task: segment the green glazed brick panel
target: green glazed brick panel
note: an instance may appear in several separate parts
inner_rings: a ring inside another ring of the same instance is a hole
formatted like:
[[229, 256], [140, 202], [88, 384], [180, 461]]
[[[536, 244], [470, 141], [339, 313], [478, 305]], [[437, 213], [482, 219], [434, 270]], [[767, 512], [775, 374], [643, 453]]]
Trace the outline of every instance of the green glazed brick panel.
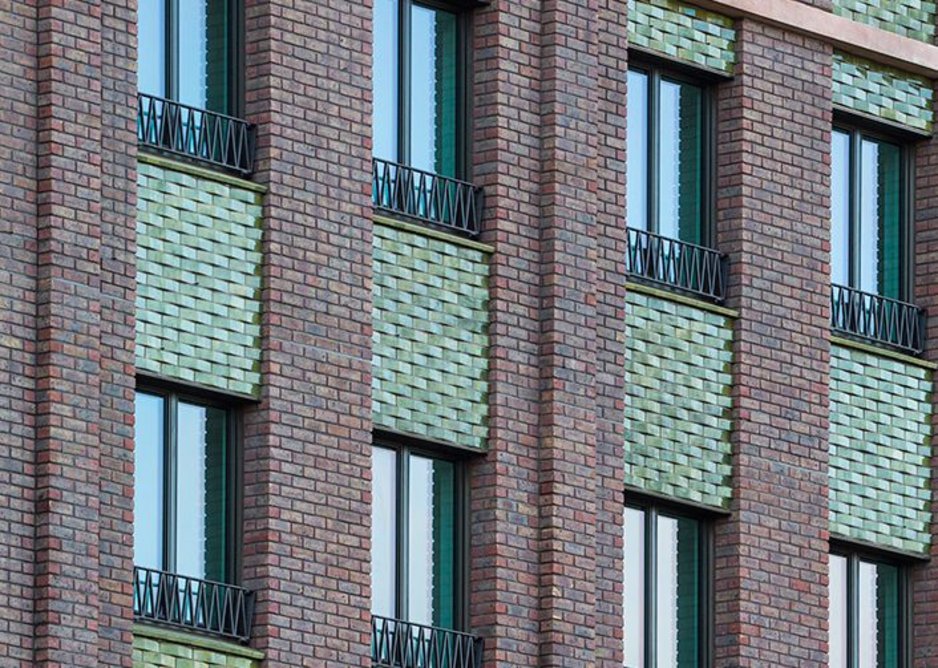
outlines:
[[698, 308], [638, 292], [630, 292], [627, 299], [627, 316], [625, 462], [627, 484], [677, 499], [723, 508], [728, 506], [731, 494], [731, 402], [732, 322], [728, 317]]
[[847, 537], [901, 550], [926, 553], [930, 544], [929, 521], [929, 444], [931, 436], [931, 372], [918, 366], [835, 345], [832, 349], [830, 393], [830, 503], [832, 532]]
[[135, 634], [132, 649], [132, 660], [134, 668], [260, 668], [261, 661], [240, 655], [235, 647], [230, 651], [225, 651], [225, 643], [217, 642], [192, 645], [186, 643]]
[[930, 131], [933, 123], [933, 91], [931, 82], [926, 79], [843, 53], [835, 51], [833, 74], [833, 100], [835, 104], [849, 109], [919, 130]]
[[631, 45], [658, 52], [670, 57], [696, 65], [732, 73], [735, 61], [735, 46], [736, 36], [733, 19], [725, 16], [674, 0], [629, 0], [629, 41]]
[[834, 0], [834, 13], [849, 19], [918, 40], [930, 43], [934, 41], [935, 31], [936, 3], [928, 0]]
[[256, 396], [260, 379], [260, 331], [261, 195], [257, 192], [141, 162], [138, 168], [138, 274], [136, 352], [138, 370], [176, 380], [197, 383], [224, 391]]
[[399, 228], [376, 224], [374, 230], [374, 280], [373, 399], [374, 423], [377, 427], [468, 447], [484, 448], [487, 430], [488, 268], [486, 252]]

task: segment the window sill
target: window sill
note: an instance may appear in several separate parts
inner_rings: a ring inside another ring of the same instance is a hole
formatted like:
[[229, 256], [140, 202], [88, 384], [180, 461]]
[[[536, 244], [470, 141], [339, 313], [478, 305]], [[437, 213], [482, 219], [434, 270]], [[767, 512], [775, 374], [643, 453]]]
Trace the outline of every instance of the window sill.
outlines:
[[228, 174], [222, 171], [208, 167], [204, 167], [185, 161], [164, 156], [156, 149], [144, 144], [139, 144], [138, 162], [139, 162], [187, 174], [199, 178], [209, 179], [227, 185], [263, 194], [267, 192], [267, 187], [249, 180]]
[[627, 280], [626, 288], [627, 292], [641, 293], [704, 310], [735, 319], [739, 317], [739, 312], [734, 309], [727, 308], [701, 298], [697, 298], [686, 294], [676, 287], [670, 289], [664, 284], [654, 286], [646, 284], [638, 277], [630, 277]]
[[830, 344], [862, 351], [874, 355], [887, 358], [934, 371], [938, 369], [938, 364], [894, 350], [886, 344], [878, 344], [872, 341], [860, 341], [832, 331]]

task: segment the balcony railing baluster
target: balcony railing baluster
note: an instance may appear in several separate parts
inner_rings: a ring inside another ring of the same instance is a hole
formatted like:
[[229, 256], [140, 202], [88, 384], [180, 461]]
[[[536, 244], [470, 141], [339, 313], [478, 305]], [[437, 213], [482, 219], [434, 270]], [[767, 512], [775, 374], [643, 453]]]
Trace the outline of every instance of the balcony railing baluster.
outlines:
[[831, 328], [847, 335], [865, 339], [890, 346], [908, 353], [917, 354], [922, 352], [924, 340], [924, 311], [919, 307], [901, 301], [839, 285], [832, 285], [831, 296]]
[[479, 234], [483, 200], [483, 190], [469, 183], [380, 159], [373, 159], [372, 188], [373, 202], [376, 208], [394, 215], [402, 216], [474, 237]]
[[255, 126], [241, 119], [193, 107], [174, 101], [138, 92], [137, 132], [139, 144], [162, 152], [209, 163], [246, 176], [253, 171], [255, 136]]
[[721, 303], [725, 297], [726, 281], [726, 258], [716, 250], [666, 237], [638, 229], [628, 229], [628, 249], [626, 259], [626, 270], [634, 278], [668, 286]]
[[469, 634], [412, 623], [372, 615], [372, 665], [376, 668], [480, 668], [482, 663], [483, 639]]
[[178, 575], [162, 571], [135, 566], [134, 577], [133, 613], [136, 620], [195, 630], [243, 642], [249, 641], [253, 609], [253, 593], [240, 587]]

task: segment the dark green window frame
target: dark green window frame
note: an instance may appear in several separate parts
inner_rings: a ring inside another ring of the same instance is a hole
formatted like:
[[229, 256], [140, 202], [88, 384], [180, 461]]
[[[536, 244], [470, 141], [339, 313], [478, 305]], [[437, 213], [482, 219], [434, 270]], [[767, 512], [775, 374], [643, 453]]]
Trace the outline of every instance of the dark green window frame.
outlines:
[[[658, 608], [658, 520], [663, 517], [679, 521], [695, 522], [698, 534], [696, 547], [698, 559], [696, 566], [698, 614], [696, 618], [697, 656], [693, 663], [678, 663], [681, 668], [692, 665], [696, 668], [711, 665], [713, 653], [713, 546], [712, 515], [701, 509], [688, 507], [662, 499], [640, 496], [627, 491], [624, 510], [637, 510], [643, 513], [643, 542], [642, 546], [644, 582], [643, 590], [644, 648], [644, 664], [633, 668], [658, 668], [657, 612]], [[629, 537], [626, 533], [624, 568], [629, 569]], [[626, 659], [630, 655], [626, 646]], [[630, 601], [624, 601], [623, 605], [628, 606]], [[623, 637], [628, 643], [627, 632]], [[623, 530], [628, 530], [627, 523]]]
[[[678, 233], [676, 240], [710, 248], [715, 246], [714, 222], [715, 216], [715, 197], [714, 193], [716, 117], [714, 87], [721, 78], [715, 77], [712, 73], [702, 72], [673, 63], [649, 58], [643, 54], [630, 54], [629, 72], [642, 72], [647, 77], [648, 91], [645, 108], [647, 127], [647, 151], [644, 157], [647, 186], [645, 190], [646, 208], [646, 230], [653, 234], [661, 235], [660, 214], [660, 187], [659, 168], [661, 161], [661, 82], [670, 82], [699, 88], [701, 95], [701, 126], [700, 187], [698, 207], [700, 212], [699, 228], [691, 234]], [[629, 105], [633, 104], [634, 100], [630, 91]], [[634, 156], [629, 155], [627, 159], [634, 160]]]
[[[244, 40], [244, 17], [242, 0], [215, 0], [216, 6], [224, 6], [227, 20], [226, 51], [226, 76], [222, 79], [225, 100], [223, 104], [207, 104], [207, 110], [235, 117], [242, 117], [244, 110], [244, 66], [243, 46]], [[179, 87], [180, 83], [180, 69], [186, 66], [179, 55], [178, 40], [180, 21], [184, 19], [180, 6], [181, 0], [141, 0], [141, 2], [152, 2], [162, 6], [165, 18], [163, 37], [165, 88], [159, 93], [152, 91], [140, 91], [182, 103]], [[146, 54], [138, 54], [138, 59], [147, 58]]]
[[[849, 138], [849, 158], [847, 170], [847, 210], [848, 224], [846, 229], [848, 250], [847, 257], [847, 271], [848, 279], [844, 287], [862, 290], [860, 260], [863, 241], [861, 231], [861, 161], [863, 141], [868, 140], [891, 144], [899, 148], [898, 166], [899, 190], [897, 194], [897, 205], [899, 209], [898, 238], [889, 242], [880, 239], [880, 244], [896, 246], [892, 260], [898, 266], [897, 290], [882, 289], [881, 285], [871, 293], [910, 303], [913, 293], [912, 249], [913, 245], [913, 228], [912, 221], [914, 177], [913, 173], [914, 149], [910, 137], [900, 132], [884, 131], [874, 123], [861, 119], [856, 119], [846, 114], [837, 114], [832, 131], [846, 134]], [[832, 255], [836, 253], [832, 238]], [[832, 276], [835, 270], [832, 256]], [[836, 224], [832, 214], [832, 227]]]
[[[241, 493], [242, 481], [239, 413], [233, 405], [222, 398], [200, 394], [159, 382], [154, 381], [137, 388], [136, 393], [158, 397], [163, 400], [162, 431], [163, 436], [162, 485], [162, 571], [177, 573], [177, 520], [180, 510], [177, 506], [178, 454], [178, 436], [177, 423], [180, 403], [225, 411], [225, 437], [222, 470], [224, 477], [222, 493], [224, 497], [224, 512], [220, 570], [211, 577], [201, 578], [228, 584], [240, 584], [241, 508]], [[135, 470], [135, 488], [138, 477], [149, 472]]]
[[[869, 566], [882, 566], [897, 570], [897, 588], [893, 593], [895, 608], [890, 612], [881, 607], [882, 601], [877, 601], [877, 615], [893, 614], [896, 625], [895, 635], [891, 642], [892, 646], [889, 650], [878, 646], [876, 668], [909, 668], [911, 664], [912, 597], [909, 568], [910, 563], [906, 560], [867, 548], [845, 543], [835, 542], [831, 545], [830, 554], [846, 559], [846, 635], [845, 662], [836, 666], [832, 663], [832, 668], [858, 668], [860, 664], [860, 645], [861, 639], [860, 570], [861, 564]], [[832, 609], [835, 604], [833, 592], [828, 602]], [[834, 637], [829, 643], [833, 652]], [[835, 631], [830, 628], [832, 637]], [[884, 655], [888, 651], [889, 659]]]
[[[452, 133], [455, 138], [455, 174], [441, 174], [466, 181], [470, 172], [469, 142], [470, 114], [469, 104], [470, 70], [469, 44], [471, 33], [471, 9], [479, 2], [427, 0], [398, 0], [397, 66], [397, 155], [375, 155], [375, 157], [412, 168], [411, 144], [412, 92], [411, 67], [413, 47], [411, 28], [412, 15], [414, 6], [454, 13], [457, 21], [455, 79], [456, 97], [455, 126]], [[378, 25], [374, 25], [375, 31], [383, 28]]]
[[[394, 452], [396, 458], [395, 541], [394, 597], [395, 609], [392, 618], [407, 622], [415, 622], [409, 616], [408, 604], [409, 536], [409, 459], [413, 456], [450, 463], [454, 466], [455, 486], [453, 520], [455, 526], [453, 552], [455, 566], [452, 583], [453, 601], [453, 624], [440, 626], [456, 631], [467, 631], [469, 621], [468, 596], [469, 567], [468, 548], [468, 516], [469, 500], [466, 454], [460, 451], [445, 449], [432, 444], [392, 435], [381, 434], [374, 437], [373, 448]], [[373, 553], [372, 560], [381, 557]]]

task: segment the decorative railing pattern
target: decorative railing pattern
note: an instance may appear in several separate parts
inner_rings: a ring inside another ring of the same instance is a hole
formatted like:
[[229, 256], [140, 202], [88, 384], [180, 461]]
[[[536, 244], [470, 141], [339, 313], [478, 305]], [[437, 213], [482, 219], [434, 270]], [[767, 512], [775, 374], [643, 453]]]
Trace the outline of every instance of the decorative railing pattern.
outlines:
[[373, 175], [372, 188], [374, 205], [377, 209], [476, 237], [480, 230], [480, 223], [483, 204], [483, 190], [470, 183], [375, 158], [373, 162]]
[[886, 345], [914, 354], [920, 354], [923, 348], [925, 319], [923, 309], [901, 301], [839, 285], [832, 285], [831, 296], [831, 326], [836, 331]]
[[189, 629], [243, 642], [249, 641], [253, 610], [253, 593], [236, 586], [192, 578], [141, 567], [134, 567], [134, 586], [133, 613], [136, 620]]
[[372, 664], [375, 668], [481, 668], [483, 652], [483, 638], [460, 632], [389, 619], [372, 615], [372, 638], [371, 642]]
[[253, 171], [255, 139], [255, 126], [243, 120], [142, 93], [138, 93], [137, 136], [140, 144], [171, 154], [201, 161], [245, 175]]
[[633, 277], [669, 286], [717, 302], [724, 301], [726, 288], [726, 257], [712, 249], [636, 229], [629, 229], [626, 271]]

